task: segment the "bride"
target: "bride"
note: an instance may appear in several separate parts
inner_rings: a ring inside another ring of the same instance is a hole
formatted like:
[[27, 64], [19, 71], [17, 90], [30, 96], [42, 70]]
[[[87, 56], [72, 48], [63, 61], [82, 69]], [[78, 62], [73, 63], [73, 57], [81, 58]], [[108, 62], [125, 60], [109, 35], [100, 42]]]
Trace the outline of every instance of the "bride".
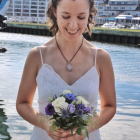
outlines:
[[[90, 106], [94, 106], [95, 109], [97, 109], [97, 103], [98, 93], [100, 97], [101, 108], [97, 116], [92, 119], [97, 123], [97, 127], [93, 126], [88, 128], [89, 138], [93, 140], [101, 140], [99, 129], [100, 128], [107, 123], [112, 119], [116, 111], [116, 100], [115, 85], [114, 74], [111, 59], [109, 53], [101, 48], [97, 48], [83, 37], [83, 33], [88, 30], [91, 34], [90, 27], [91, 23], [92, 25], [93, 14], [96, 14], [96, 10], [94, 6], [94, 0], [51, 0], [48, 7], [47, 12], [48, 17], [52, 23], [50, 30], [53, 32], [54, 36], [51, 40], [47, 42], [40, 46], [35, 47], [30, 50], [26, 60], [21, 81], [19, 88], [16, 105], [17, 110], [20, 116], [34, 126], [30, 140], [76, 140], [85, 140], [87, 139], [85, 135], [79, 136], [76, 132], [73, 136], [69, 130], [66, 131], [62, 129], [52, 132], [48, 123], [41, 121], [39, 124], [38, 119], [41, 117], [45, 118], [44, 114], [46, 105], [48, 104], [48, 97], [62, 94], [63, 90], [73, 90], [78, 94], [84, 97], [90, 104]], [[35, 110], [32, 106], [34, 96], [36, 89], [38, 86], [38, 94], [39, 112], [35, 111]]]

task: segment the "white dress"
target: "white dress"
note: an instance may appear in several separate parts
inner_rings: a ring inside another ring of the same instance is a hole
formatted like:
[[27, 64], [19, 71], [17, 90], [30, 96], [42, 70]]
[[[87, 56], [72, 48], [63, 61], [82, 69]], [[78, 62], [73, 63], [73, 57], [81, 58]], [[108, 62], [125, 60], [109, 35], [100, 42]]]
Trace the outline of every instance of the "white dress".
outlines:
[[[98, 73], [96, 67], [96, 62], [97, 50], [96, 48], [95, 57], [95, 65], [92, 67], [72, 85], [68, 85], [54, 70], [51, 66], [45, 63], [43, 63], [42, 55], [40, 47], [39, 48], [41, 57], [42, 65], [36, 78], [38, 89], [38, 97], [39, 111], [41, 114], [45, 114], [45, 107], [47, 106], [48, 102], [48, 97], [53, 97], [53, 95], [58, 95], [62, 94], [63, 90], [71, 90], [73, 91], [75, 95], [80, 95], [84, 97], [90, 104], [89, 108], [90, 107], [93, 106], [95, 110], [97, 107], [98, 101], [97, 103], [99, 84], [99, 78]], [[52, 138], [48, 136], [47, 132], [42, 129], [35, 126], [34, 126], [30, 140], [52, 140]], [[101, 140], [100, 134], [98, 129], [89, 134], [89, 140]], [[85, 140], [88, 140], [88, 138], [85, 138]]]

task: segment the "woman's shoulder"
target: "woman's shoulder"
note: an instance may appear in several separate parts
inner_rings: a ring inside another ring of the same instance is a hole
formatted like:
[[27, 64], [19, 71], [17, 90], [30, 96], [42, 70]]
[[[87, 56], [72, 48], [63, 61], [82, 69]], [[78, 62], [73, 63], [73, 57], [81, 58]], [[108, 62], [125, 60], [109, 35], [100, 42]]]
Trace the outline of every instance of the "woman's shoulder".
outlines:
[[90, 50], [94, 55], [96, 50], [97, 50], [97, 56], [99, 60], [109, 59], [110, 57], [110, 56], [109, 52], [104, 49], [100, 48], [89, 42], [88, 41], [87, 45]]
[[97, 63], [100, 70], [103, 69], [107, 68], [108, 66], [108, 68], [111, 67], [112, 67], [111, 57], [108, 51], [105, 50], [101, 48], [97, 48], [98, 52], [97, 50]]
[[97, 49], [96, 61], [97, 59], [97, 64], [100, 68], [100, 66], [110, 65], [111, 59], [109, 52], [107, 50], [100, 48], [89, 42], [87, 42], [88, 48], [89, 48], [92, 55], [95, 56], [95, 53]]
[[39, 46], [36, 46], [32, 48], [29, 50], [29, 54], [27, 54], [36, 59], [38, 59], [40, 56], [40, 50], [42, 54], [44, 51], [45, 50], [48, 48], [50, 48], [52, 44], [52, 39], [43, 44]]
[[39, 63], [40, 65], [41, 54], [43, 57], [45, 53], [46, 56], [47, 53], [45, 52], [49, 50], [50, 47], [51, 49], [51, 43], [52, 45], [51, 41], [52, 43], [52, 39], [50, 40], [44, 44], [40, 45], [41, 46], [36, 46], [30, 49], [27, 57], [27, 60], [31, 62], [36, 62], [34, 63], [38, 65]]
[[40, 53], [39, 55], [39, 47], [41, 48], [41, 46], [34, 46], [36, 47], [34, 47], [29, 50], [28, 57], [30, 57], [30, 59], [34, 59], [35, 62], [39, 57]]

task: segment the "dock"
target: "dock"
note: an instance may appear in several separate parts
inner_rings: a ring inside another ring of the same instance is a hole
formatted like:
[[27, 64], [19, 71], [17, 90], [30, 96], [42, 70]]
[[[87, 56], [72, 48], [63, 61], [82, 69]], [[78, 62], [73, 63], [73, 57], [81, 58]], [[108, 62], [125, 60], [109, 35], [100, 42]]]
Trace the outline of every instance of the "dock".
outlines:
[[[92, 34], [90, 37], [87, 32], [86, 34], [85, 32], [84, 36], [87, 40], [92, 41], [105, 42], [107, 43], [120, 44], [134, 46], [138, 46], [139, 48], [140, 40], [140, 30], [124, 29], [109, 29], [97, 27], [94, 27], [92, 30]], [[28, 23], [10, 22], [12, 23], [7, 23], [7, 28], [1, 29], [0, 32], [16, 33], [27, 34], [33, 35], [48, 36], [53, 36], [51, 31], [49, 31], [49, 27], [51, 27], [46, 25], [46, 24]]]

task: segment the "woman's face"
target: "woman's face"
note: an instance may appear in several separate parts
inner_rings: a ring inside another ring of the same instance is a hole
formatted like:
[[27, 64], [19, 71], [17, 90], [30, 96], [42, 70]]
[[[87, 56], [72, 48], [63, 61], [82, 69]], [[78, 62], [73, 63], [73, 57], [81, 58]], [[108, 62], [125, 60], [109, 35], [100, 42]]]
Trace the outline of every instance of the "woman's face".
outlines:
[[63, 37], [68, 41], [76, 40], [85, 30], [87, 28], [89, 13], [89, 1], [87, 0], [61, 0], [58, 5], [57, 8], [55, 15], [57, 19], [57, 23], [59, 28], [59, 30]]

